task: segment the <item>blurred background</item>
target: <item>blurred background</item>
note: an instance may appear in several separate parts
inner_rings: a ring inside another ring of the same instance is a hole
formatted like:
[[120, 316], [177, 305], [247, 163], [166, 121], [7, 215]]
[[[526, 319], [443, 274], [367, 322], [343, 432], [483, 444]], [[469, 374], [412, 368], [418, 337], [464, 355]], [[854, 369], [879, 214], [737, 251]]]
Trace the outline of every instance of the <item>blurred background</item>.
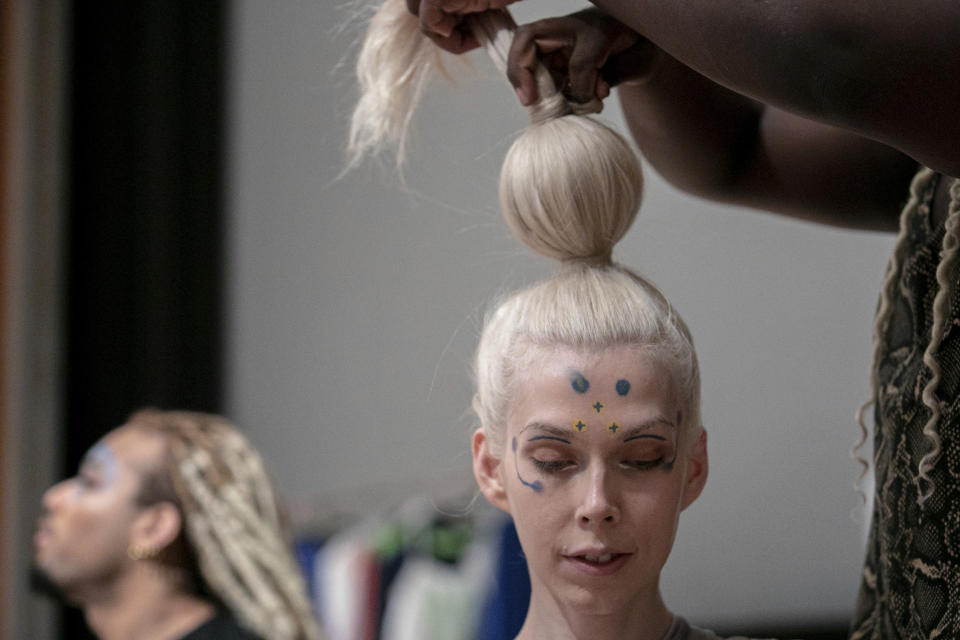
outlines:
[[[416, 116], [403, 180], [388, 157], [342, 176], [346, 125], [356, 93], [350, 70], [366, 6], [313, 0], [84, 3], [22, 0], [0, 4], [0, 347], [0, 429], [3, 638], [84, 638], [79, 617], [28, 593], [27, 570], [42, 490], [73, 471], [87, 446], [143, 405], [222, 412], [237, 423], [261, 450], [301, 537], [398, 505], [414, 495], [462, 508], [474, 497], [469, 450], [472, 353], [484, 311], [496, 295], [548, 275], [555, 266], [514, 242], [498, 215], [496, 179], [505, 150], [527, 121], [511, 90], [480, 54], [449, 65], [455, 83], [437, 79]], [[697, 343], [703, 375], [703, 413], [710, 440], [711, 474], [703, 495], [682, 517], [679, 535], [663, 579], [667, 605], [697, 624], [728, 632], [810, 638], [843, 637], [854, 606], [867, 521], [853, 484], [859, 469], [847, 452], [859, 435], [853, 412], [868, 395], [872, 316], [892, 236], [840, 231], [700, 201], [678, 193], [649, 169], [641, 216], [614, 256], [654, 280], [686, 317]], [[583, 3], [528, 0], [513, 7], [519, 22], [580, 9]], [[603, 117], [625, 131], [615, 100], [608, 100]]]

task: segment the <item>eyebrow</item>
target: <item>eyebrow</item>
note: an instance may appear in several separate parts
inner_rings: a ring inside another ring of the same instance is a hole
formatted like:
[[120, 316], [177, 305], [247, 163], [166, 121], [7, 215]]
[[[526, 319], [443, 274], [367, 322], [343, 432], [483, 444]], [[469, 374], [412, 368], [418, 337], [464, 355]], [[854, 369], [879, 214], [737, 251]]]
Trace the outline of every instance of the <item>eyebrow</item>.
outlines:
[[539, 435], [532, 437], [529, 441], [544, 439], [549, 439], [558, 440], [567, 444], [572, 444], [568, 438], [571, 434], [571, 429], [564, 429], [557, 426], [534, 421], [528, 424], [521, 429], [518, 435], [530, 429], [540, 432], [545, 435]]
[[625, 429], [623, 440], [624, 443], [638, 439], [648, 438], [663, 441], [668, 439], [664, 437], [656, 434], [646, 433], [656, 425], [661, 425], [675, 430], [676, 426], [673, 422], [663, 417], [659, 416]]
[[552, 435], [539, 435], [530, 438], [527, 442], [531, 442], [541, 440], [553, 440], [561, 442], [567, 444], [571, 444], [571, 441], [561, 437]]
[[[676, 425], [670, 420], [661, 416], [657, 416], [624, 429], [623, 443], [634, 440], [647, 438], [663, 441], [668, 439], [660, 435], [646, 433], [656, 426], [661, 425], [676, 430]], [[557, 440], [566, 444], [572, 444], [568, 437], [577, 435], [576, 432], [545, 423], [534, 421], [526, 425], [520, 430], [519, 435], [530, 429], [543, 433], [532, 437], [528, 441], [547, 439]]]

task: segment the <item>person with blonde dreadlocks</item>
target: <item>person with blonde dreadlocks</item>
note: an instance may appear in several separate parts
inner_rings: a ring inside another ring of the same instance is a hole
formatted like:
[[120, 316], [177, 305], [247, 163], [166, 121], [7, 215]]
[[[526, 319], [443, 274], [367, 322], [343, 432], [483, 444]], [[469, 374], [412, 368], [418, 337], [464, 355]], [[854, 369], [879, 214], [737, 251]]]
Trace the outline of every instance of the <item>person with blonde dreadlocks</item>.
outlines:
[[49, 488], [43, 498], [44, 511], [35, 538], [35, 569], [71, 602], [80, 606], [91, 629], [103, 640], [314, 640], [321, 637], [311, 612], [305, 586], [282, 530], [273, 491], [259, 455], [237, 429], [221, 417], [199, 413], [147, 410], [134, 413], [124, 425], [110, 432], [87, 452], [77, 475]]
[[[538, 57], [548, 65], [574, 103], [606, 98], [616, 84], [625, 118], [646, 160], [673, 185], [694, 195], [842, 227], [899, 232], [882, 289], [874, 329], [873, 395], [858, 414], [865, 440], [864, 409], [873, 404], [876, 489], [871, 529], [852, 639], [960, 637], [960, 256], [960, 31], [960, 3], [953, 1], [863, 3], [822, 0], [753, 2], [710, 0], [678, 3], [674, 0], [593, 0], [597, 8], [523, 25], [514, 37], [508, 72], [523, 105], [538, 100], [532, 70]], [[422, 29], [441, 47], [456, 54], [476, 47], [463, 16], [505, 4], [504, 0], [407, 0], [409, 10], [420, 16]]]

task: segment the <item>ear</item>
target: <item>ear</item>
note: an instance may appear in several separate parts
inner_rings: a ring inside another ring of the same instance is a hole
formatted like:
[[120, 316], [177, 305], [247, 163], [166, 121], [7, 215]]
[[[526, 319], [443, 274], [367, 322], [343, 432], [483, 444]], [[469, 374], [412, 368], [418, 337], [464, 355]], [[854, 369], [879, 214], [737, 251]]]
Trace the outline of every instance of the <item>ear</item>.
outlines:
[[474, 432], [472, 440], [473, 466], [474, 474], [480, 489], [484, 496], [490, 503], [510, 514], [509, 505], [500, 471], [500, 460], [492, 455], [489, 448], [489, 444], [483, 429], [479, 428]]
[[134, 521], [131, 533], [131, 544], [138, 547], [160, 551], [166, 548], [176, 540], [182, 529], [183, 524], [180, 512], [174, 504], [170, 502], [162, 501], [144, 508]]
[[685, 509], [696, 500], [704, 488], [708, 474], [707, 433], [702, 427], [700, 433], [693, 445], [687, 463], [686, 475], [683, 493], [681, 509]]

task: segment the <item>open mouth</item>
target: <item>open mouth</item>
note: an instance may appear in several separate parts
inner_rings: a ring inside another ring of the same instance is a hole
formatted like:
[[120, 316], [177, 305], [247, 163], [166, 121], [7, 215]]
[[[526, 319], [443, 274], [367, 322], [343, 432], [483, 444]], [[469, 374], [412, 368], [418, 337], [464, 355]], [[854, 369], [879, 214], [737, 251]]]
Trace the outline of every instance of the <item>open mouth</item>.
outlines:
[[589, 555], [576, 556], [578, 559], [591, 564], [602, 565], [609, 564], [615, 557], [624, 554], [618, 554], [609, 553], [595, 556]]
[[607, 575], [615, 572], [621, 568], [626, 562], [630, 555], [626, 553], [605, 553], [603, 554], [586, 554], [566, 556], [566, 559], [570, 562], [578, 569], [591, 575]]

